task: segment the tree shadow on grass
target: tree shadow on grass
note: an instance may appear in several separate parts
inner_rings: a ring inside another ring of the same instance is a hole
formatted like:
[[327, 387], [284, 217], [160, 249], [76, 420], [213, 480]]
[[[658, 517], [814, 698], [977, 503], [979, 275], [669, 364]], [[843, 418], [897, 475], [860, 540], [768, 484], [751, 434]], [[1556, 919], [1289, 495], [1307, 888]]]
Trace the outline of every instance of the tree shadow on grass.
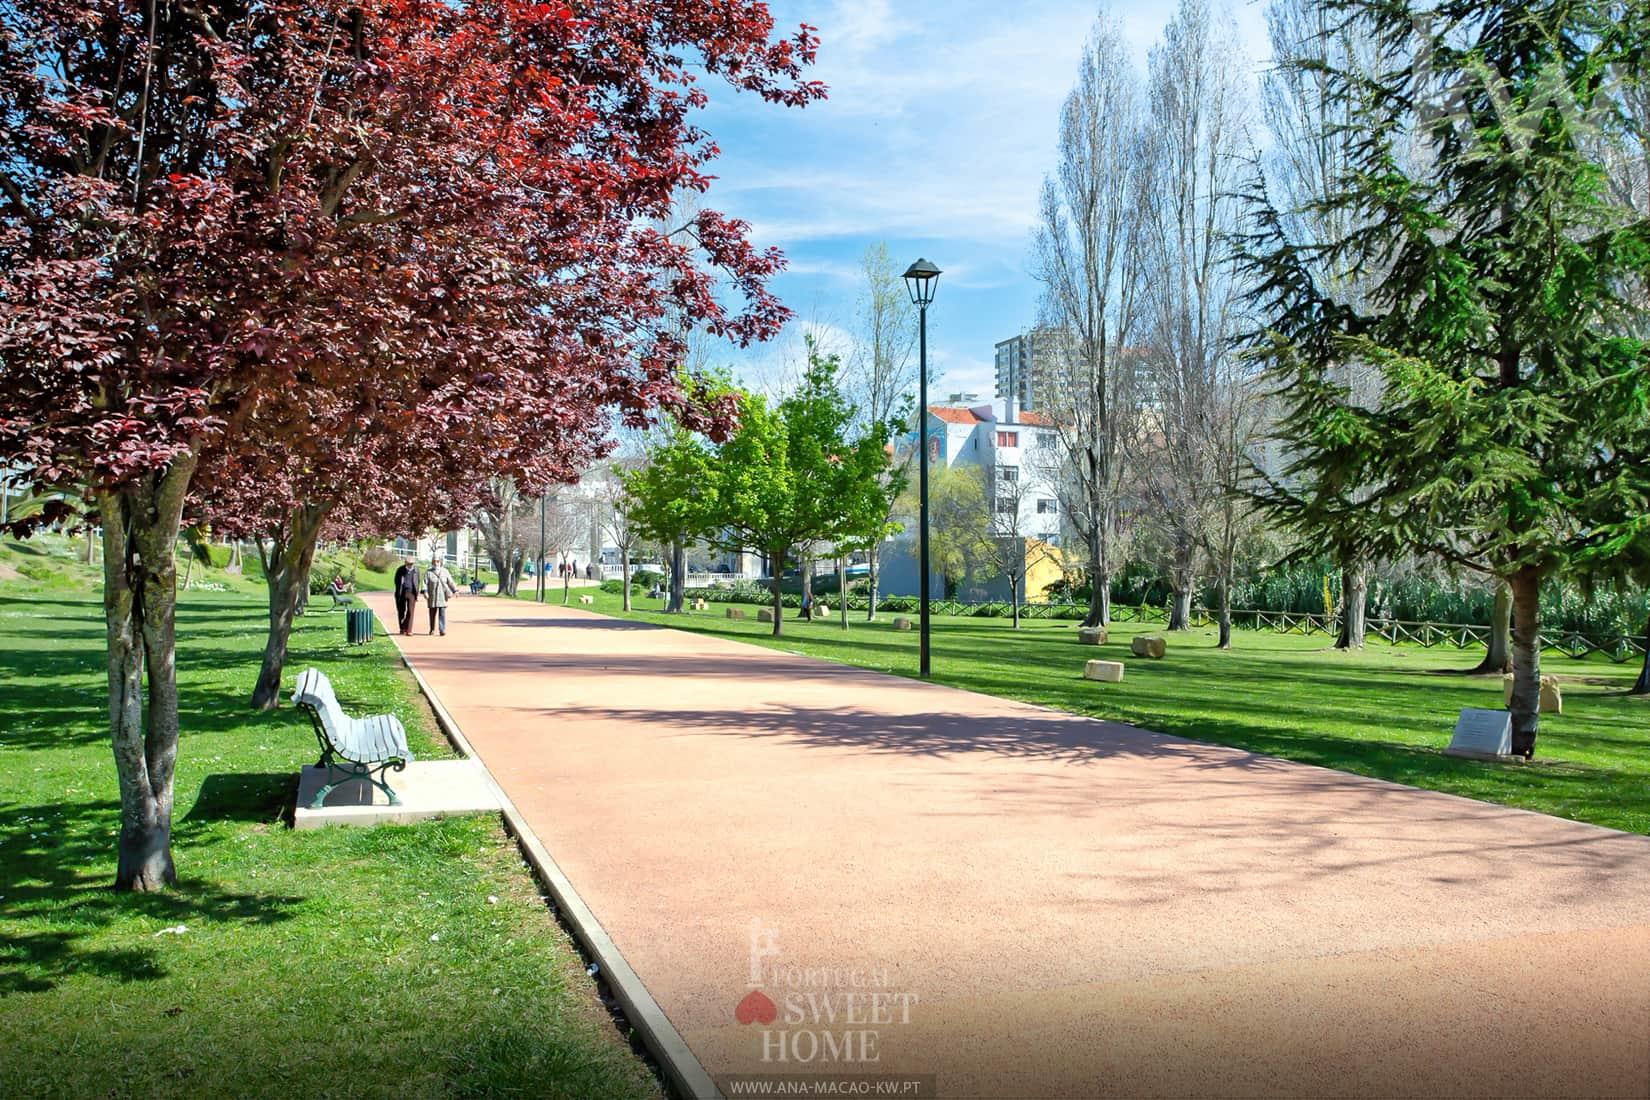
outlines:
[[[146, 981], [167, 976], [152, 926], [184, 926], [195, 932], [216, 925], [270, 925], [291, 918], [303, 897], [240, 893], [185, 875], [172, 890], [153, 894], [116, 893], [111, 887], [118, 804], [113, 802], [27, 804], [0, 804], [0, 946], [0, 996], [50, 990], [69, 977], [89, 975], [125, 982]], [[265, 812], [273, 777], [254, 776], [233, 795], [228, 787], [214, 788], [208, 808], [221, 820]], [[208, 830], [183, 828], [173, 837], [177, 846], [197, 849], [217, 841]], [[126, 943], [96, 942], [117, 925], [131, 930]]]

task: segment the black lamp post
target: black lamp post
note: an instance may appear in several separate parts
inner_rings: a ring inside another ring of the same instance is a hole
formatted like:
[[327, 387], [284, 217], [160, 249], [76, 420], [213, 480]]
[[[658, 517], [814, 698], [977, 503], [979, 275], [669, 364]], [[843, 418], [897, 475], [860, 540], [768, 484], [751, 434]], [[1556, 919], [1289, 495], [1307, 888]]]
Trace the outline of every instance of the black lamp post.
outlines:
[[928, 518], [929, 470], [926, 343], [926, 310], [933, 300], [941, 270], [925, 259], [919, 259], [908, 268], [903, 277], [907, 283], [911, 299], [919, 310], [919, 562], [920, 677], [930, 677], [930, 612], [929, 523]]

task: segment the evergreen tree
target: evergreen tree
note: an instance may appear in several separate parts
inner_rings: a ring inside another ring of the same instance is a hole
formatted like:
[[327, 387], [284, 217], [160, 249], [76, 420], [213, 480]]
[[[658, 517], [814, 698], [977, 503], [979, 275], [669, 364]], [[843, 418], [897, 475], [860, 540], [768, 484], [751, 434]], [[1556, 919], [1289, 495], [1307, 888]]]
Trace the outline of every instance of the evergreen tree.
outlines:
[[[1239, 246], [1267, 329], [1255, 337], [1287, 408], [1280, 437], [1289, 458], [1265, 494], [1298, 527], [1341, 551], [1389, 543], [1505, 580], [1513, 597], [1513, 751], [1532, 756], [1539, 723], [1539, 594], [1544, 581], [1563, 574], [1591, 582], [1650, 573], [1650, 351], [1626, 293], [1650, 274], [1650, 226], [1610, 195], [1596, 135], [1621, 123], [1620, 89], [1638, 82], [1649, 15], [1642, 2], [1444, 3], [1425, 11], [1398, 0], [1328, 0], [1336, 24], [1375, 37], [1400, 61], [1372, 74], [1322, 65], [1330, 95], [1346, 105], [1352, 140], [1345, 169], [1321, 203], [1353, 227], [1342, 239], [1294, 243], [1260, 183], [1249, 194], [1255, 223]], [[1353, 402], [1336, 372], [1347, 362], [1366, 364], [1381, 376], [1381, 397], [1369, 407]], [[1367, 266], [1386, 273], [1381, 285], [1354, 301], [1314, 273]]]

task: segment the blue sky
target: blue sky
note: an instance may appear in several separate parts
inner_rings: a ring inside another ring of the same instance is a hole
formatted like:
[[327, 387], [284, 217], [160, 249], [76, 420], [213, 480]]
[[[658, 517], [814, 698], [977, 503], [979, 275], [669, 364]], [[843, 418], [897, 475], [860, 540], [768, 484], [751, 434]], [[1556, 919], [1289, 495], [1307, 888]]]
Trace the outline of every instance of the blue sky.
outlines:
[[[941, 376], [936, 391], [970, 390], [991, 397], [993, 344], [1027, 328], [1035, 319], [1037, 288], [1027, 269], [1040, 182], [1053, 163], [1058, 112], [1100, 5], [1070, 0], [950, 0], [944, 3], [884, 0], [776, 0], [770, 4], [779, 27], [817, 26], [822, 42], [814, 77], [830, 85], [830, 98], [798, 112], [714, 88], [704, 122], [722, 150], [706, 205], [750, 221], [756, 243], [782, 247], [791, 265], [774, 287], [798, 317], [790, 332], [765, 347], [728, 356], [747, 382], [771, 386], [799, 362], [800, 329], [812, 326], [828, 344], [852, 328], [861, 285], [860, 258], [867, 245], [884, 239], [899, 270], [921, 255], [945, 270], [930, 318], [930, 360]], [[1109, 5], [1133, 47], [1140, 72], [1172, 8], [1166, 4], [1130, 0]], [[1238, 2], [1229, 10], [1257, 68], [1265, 59], [1264, 19], [1258, 4]]]

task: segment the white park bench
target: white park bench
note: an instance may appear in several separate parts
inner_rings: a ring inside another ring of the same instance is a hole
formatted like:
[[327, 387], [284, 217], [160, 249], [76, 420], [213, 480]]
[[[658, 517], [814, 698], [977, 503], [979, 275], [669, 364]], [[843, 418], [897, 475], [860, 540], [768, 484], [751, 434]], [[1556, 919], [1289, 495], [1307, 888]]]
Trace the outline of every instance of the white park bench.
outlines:
[[311, 808], [322, 809], [326, 797], [338, 786], [355, 779], [360, 779], [383, 791], [392, 805], [400, 805], [400, 799], [382, 778], [387, 769], [402, 771], [412, 759], [403, 725], [392, 713], [354, 719], [342, 711], [328, 678], [316, 668], [308, 668], [298, 675], [291, 701], [309, 714], [321, 749], [321, 757], [317, 765], [327, 767], [327, 780], [312, 801]]

